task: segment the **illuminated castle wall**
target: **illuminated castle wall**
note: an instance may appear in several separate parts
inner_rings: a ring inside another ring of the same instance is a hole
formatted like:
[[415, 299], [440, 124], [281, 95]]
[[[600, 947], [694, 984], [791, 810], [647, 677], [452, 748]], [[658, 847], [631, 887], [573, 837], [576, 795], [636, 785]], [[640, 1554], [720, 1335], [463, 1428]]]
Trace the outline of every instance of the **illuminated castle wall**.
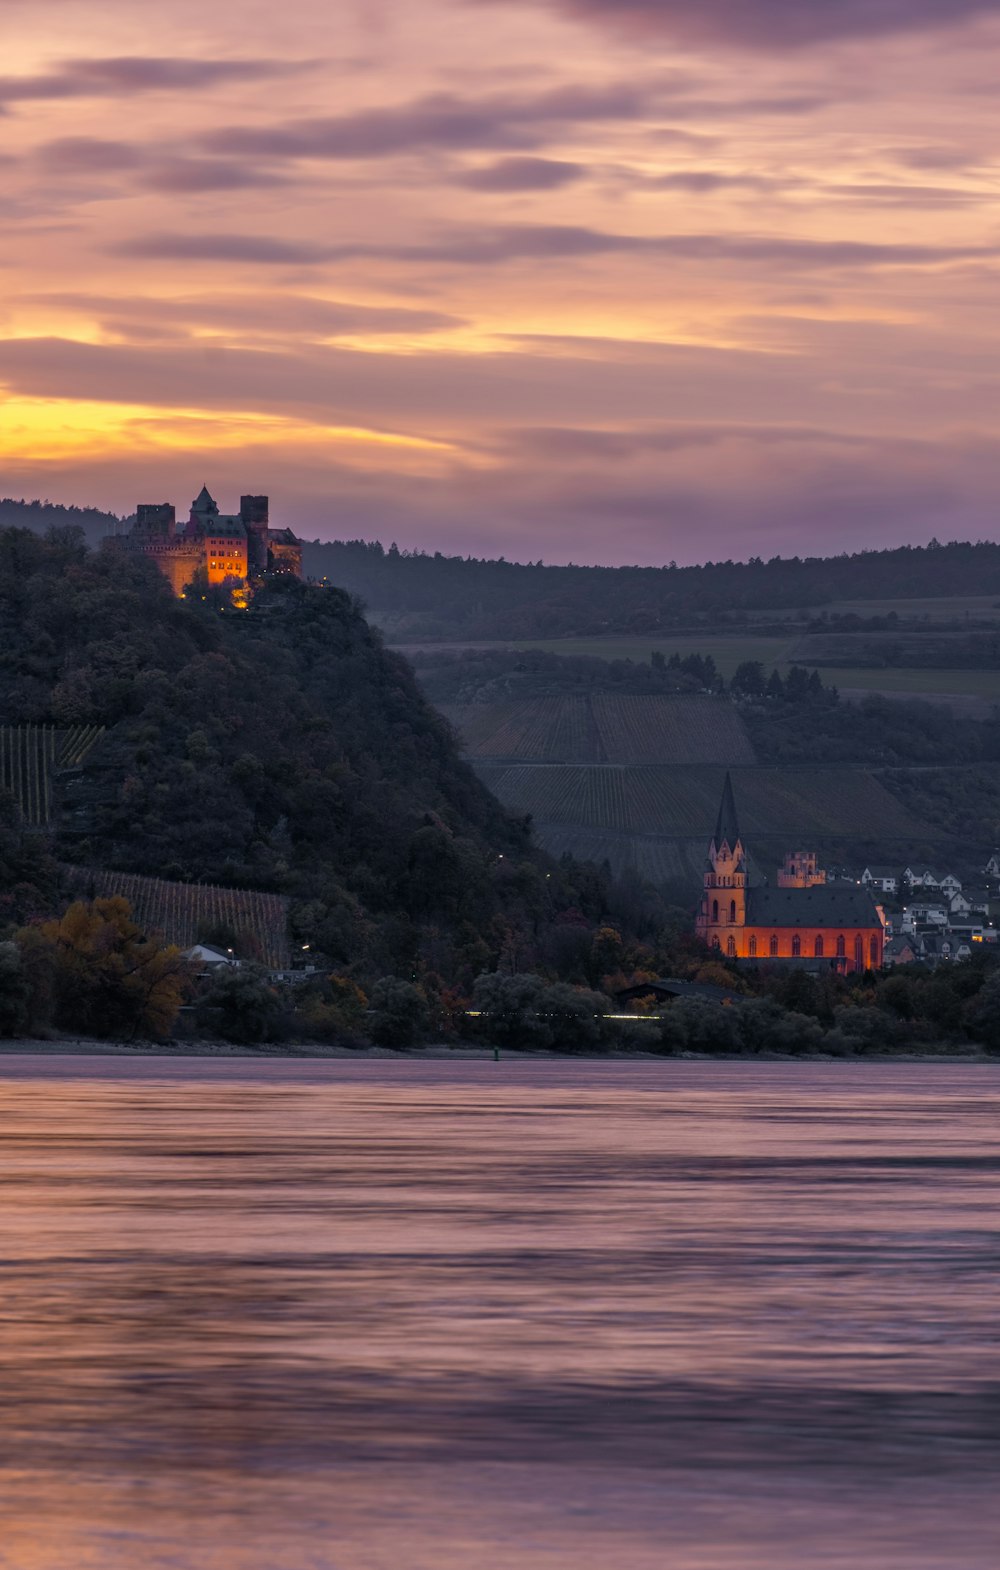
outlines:
[[203, 485], [184, 526], [179, 528], [173, 504], [139, 504], [135, 524], [128, 535], [114, 537], [115, 548], [144, 555], [156, 563], [179, 596], [202, 568], [210, 585], [221, 585], [231, 581], [235, 587], [276, 572], [301, 576], [302, 543], [287, 529], [270, 529], [268, 496], [242, 495], [239, 514], [222, 515], [213, 497]]

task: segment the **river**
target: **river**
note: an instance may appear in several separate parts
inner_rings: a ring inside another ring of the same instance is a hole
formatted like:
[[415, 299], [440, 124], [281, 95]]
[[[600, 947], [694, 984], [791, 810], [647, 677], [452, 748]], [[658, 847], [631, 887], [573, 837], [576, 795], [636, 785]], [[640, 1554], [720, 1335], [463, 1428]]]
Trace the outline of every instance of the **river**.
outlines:
[[908, 1570], [993, 1570], [1000, 1561], [1000, 1065], [209, 1060], [27, 1056], [0, 1058], [0, 1566], [8, 1570]]

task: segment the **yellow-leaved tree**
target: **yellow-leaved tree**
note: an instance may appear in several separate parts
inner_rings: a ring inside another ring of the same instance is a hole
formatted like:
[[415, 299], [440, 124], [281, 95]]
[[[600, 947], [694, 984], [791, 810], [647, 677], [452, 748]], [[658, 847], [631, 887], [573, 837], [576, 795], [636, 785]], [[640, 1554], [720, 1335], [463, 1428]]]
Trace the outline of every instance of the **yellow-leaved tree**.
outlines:
[[61, 917], [18, 931], [17, 941], [24, 953], [27, 971], [37, 986], [49, 989], [54, 1021], [59, 1028], [89, 1035], [133, 1039], [142, 1035], [162, 1039], [169, 1035], [192, 981], [191, 970], [179, 949], [144, 934], [134, 920], [128, 900], [116, 897], [74, 901]]

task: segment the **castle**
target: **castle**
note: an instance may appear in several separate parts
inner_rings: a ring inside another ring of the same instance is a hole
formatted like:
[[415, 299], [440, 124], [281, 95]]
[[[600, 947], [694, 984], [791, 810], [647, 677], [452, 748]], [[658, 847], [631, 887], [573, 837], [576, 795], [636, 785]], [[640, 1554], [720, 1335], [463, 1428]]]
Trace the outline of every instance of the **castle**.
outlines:
[[173, 504], [139, 504], [131, 532], [114, 538], [110, 543], [117, 549], [141, 554], [155, 562], [179, 597], [201, 569], [209, 585], [220, 585], [235, 579], [241, 585], [269, 574], [283, 573], [301, 576], [302, 544], [288, 528], [272, 529], [269, 525], [269, 497], [242, 495], [239, 514], [223, 515], [205, 486], [191, 505], [188, 522], [179, 529]]
[[731, 959], [829, 969], [847, 973], [882, 967], [885, 933], [884, 916], [866, 888], [854, 883], [828, 883], [814, 853], [799, 851], [787, 855], [774, 887], [764, 882], [752, 882], [739, 827], [731, 778], [727, 773], [715, 834], [710, 844], [696, 929], [702, 940]]

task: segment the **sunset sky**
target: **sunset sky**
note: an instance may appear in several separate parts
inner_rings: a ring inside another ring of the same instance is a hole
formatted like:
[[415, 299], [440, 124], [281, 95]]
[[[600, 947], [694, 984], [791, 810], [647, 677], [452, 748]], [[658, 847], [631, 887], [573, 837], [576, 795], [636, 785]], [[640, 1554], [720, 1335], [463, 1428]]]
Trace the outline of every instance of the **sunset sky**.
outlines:
[[138, 500], [188, 503], [205, 480], [225, 510], [245, 491], [269, 491], [273, 518], [311, 537], [376, 537], [405, 546], [546, 561], [653, 562], [843, 550], [926, 539], [998, 537], [1000, 0], [282, 0], [159, 0], [4, 0], [0, 8], [0, 174], [6, 198], [0, 255], [0, 492], [131, 511]]

